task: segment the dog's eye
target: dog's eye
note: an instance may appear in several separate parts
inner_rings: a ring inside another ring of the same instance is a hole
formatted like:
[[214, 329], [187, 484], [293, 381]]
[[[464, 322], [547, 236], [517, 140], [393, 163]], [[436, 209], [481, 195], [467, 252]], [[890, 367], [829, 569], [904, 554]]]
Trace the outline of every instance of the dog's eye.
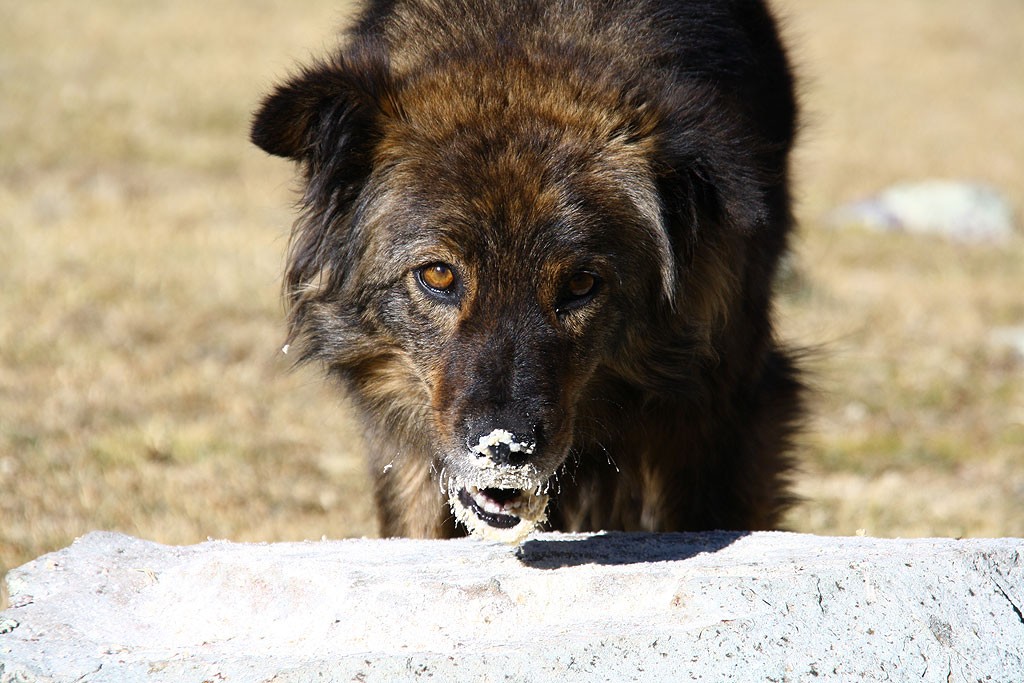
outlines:
[[585, 272], [581, 272], [574, 275], [567, 283], [567, 291], [572, 297], [579, 298], [589, 295], [594, 289], [597, 283], [597, 279], [593, 274]]
[[450, 293], [454, 287], [456, 281], [456, 277], [453, 269], [445, 263], [432, 263], [421, 268], [416, 271], [417, 280], [425, 287], [435, 292], [446, 293]]
[[565, 313], [588, 303], [593, 297], [600, 284], [600, 279], [592, 273], [584, 271], [580, 271], [569, 278], [566, 282], [556, 310], [560, 314]]

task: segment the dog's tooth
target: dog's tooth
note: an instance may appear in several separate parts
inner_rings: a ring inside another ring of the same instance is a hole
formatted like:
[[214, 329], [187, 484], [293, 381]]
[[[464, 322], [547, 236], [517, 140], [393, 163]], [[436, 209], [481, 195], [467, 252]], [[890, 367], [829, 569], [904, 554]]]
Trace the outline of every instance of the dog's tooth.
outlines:
[[500, 509], [496, 509], [496, 504], [485, 494], [479, 489], [470, 492], [478, 506], [486, 512], [495, 513], [500, 513]]

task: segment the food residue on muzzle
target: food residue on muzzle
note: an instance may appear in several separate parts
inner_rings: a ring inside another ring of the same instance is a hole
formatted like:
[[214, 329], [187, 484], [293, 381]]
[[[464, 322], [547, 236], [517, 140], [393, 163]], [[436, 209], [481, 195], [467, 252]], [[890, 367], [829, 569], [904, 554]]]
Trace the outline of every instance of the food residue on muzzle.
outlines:
[[[549, 497], [541, 492], [536, 470], [532, 464], [514, 465], [499, 461], [492, 449], [501, 444], [511, 453], [531, 455], [536, 447], [536, 443], [517, 440], [510, 431], [495, 428], [491, 433], [480, 438], [478, 444], [469, 449], [476, 457], [473, 463], [482, 470], [502, 470], [502, 475], [496, 480], [491, 476], [481, 477], [488, 485], [481, 481], [474, 484], [460, 482], [451, 484], [449, 495], [450, 506], [457, 520], [466, 526], [472, 535], [485, 539], [513, 543], [519, 542], [546, 519], [546, 510]], [[524, 485], [521, 489], [510, 484], [514, 482]]]

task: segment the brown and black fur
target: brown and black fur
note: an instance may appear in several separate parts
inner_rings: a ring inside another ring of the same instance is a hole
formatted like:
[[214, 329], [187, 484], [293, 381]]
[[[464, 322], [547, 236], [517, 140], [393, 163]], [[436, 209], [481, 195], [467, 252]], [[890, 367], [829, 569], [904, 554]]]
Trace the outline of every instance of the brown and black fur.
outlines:
[[[800, 420], [802, 388], [792, 355], [778, 344], [772, 330], [772, 282], [791, 227], [788, 158], [796, 126], [791, 70], [763, 0], [370, 0], [336, 54], [308, 67], [265, 99], [253, 122], [252, 140], [266, 151], [298, 161], [303, 175], [303, 212], [294, 230], [285, 283], [293, 346], [304, 360], [319, 361], [347, 389], [365, 426], [382, 535], [433, 537], [460, 534], [447, 507], [446, 480], [465, 475], [466, 448], [496, 427], [527, 435], [538, 444], [529, 461], [551, 484], [550, 528], [650, 530], [759, 529], [776, 527], [791, 498], [787, 490], [790, 440]], [[421, 281], [424, 265], [446, 263], [457, 278], [449, 291], [433, 291]], [[595, 287], [581, 297], [566, 289], [578, 272], [591, 273]]]

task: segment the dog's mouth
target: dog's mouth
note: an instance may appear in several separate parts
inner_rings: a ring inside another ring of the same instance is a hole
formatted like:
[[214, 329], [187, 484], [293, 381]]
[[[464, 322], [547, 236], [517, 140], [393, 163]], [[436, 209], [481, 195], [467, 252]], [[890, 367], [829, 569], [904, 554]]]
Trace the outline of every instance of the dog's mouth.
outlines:
[[470, 511], [487, 524], [498, 529], [509, 529], [520, 523], [522, 519], [519, 515], [521, 510], [529, 506], [531, 497], [528, 493], [520, 489], [490, 488], [480, 488], [473, 486], [461, 488], [458, 494], [460, 502]]
[[451, 473], [442, 485], [447, 488], [450, 506], [454, 516], [473, 536], [512, 543], [519, 542], [546, 520], [550, 474], [540, 469], [535, 461], [538, 444], [535, 437], [524, 438], [506, 429], [495, 429], [468, 448], [469, 452], [459, 451], [448, 460]]
[[510, 488], [482, 487], [468, 485], [455, 487], [449, 499], [456, 518], [466, 526], [473, 535], [512, 543], [518, 542], [545, 520], [548, 497], [537, 490]]

